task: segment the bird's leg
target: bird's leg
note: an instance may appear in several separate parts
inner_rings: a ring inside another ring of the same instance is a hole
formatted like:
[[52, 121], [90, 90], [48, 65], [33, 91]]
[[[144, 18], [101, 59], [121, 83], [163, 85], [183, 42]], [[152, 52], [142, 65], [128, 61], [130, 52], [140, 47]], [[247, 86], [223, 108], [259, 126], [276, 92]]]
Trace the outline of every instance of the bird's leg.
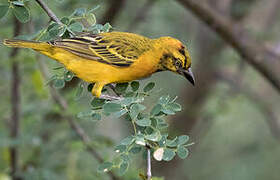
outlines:
[[113, 96], [102, 94], [101, 94], [99, 98], [109, 100], [111, 101], [116, 100], [122, 100], [123, 98], [124, 97]]
[[116, 86], [116, 84], [108, 84], [108, 85], [116, 95], [120, 97], [121, 95], [115, 90]]
[[101, 96], [101, 92], [105, 84], [106, 86], [106, 83], [102, 82], [96, 82], [93, 87], [91, 93], [92, 91], [92, 95], [96, 97], [100, 97]]
[[102, 99], [106, 99], [111, 101], [114, 100], [119, 100], [123, 99], [122, 97], [114, 96], [107, 95], [103, 94], [101, 94], [101, 92], [104, 86], [105, 85], [108, 83], [104, 82], [96, 82], [93, 87], [92, 89], [92, 93], [94, 97], [95, 96]]

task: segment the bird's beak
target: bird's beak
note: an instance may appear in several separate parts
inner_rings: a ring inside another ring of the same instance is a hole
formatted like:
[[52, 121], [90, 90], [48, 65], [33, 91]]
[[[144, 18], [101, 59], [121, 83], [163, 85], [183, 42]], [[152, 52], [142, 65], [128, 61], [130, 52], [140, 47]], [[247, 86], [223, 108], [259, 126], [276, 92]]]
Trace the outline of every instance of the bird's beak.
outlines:
[[195, 83], [195, 79], [193, 74], [191, 70], [191, 68], [188, 68], [186, 71], [185, 69], [181, 71], [187, 80], [189, 80], [189, 81], [194, 87]]

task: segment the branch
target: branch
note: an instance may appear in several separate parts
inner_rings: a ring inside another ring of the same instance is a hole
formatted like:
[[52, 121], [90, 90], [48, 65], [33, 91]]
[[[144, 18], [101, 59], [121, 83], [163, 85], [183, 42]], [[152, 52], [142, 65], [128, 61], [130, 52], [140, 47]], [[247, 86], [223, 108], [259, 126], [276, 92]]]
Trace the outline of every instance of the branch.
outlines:
[[276, 89], [280, 94], [280, 78], [279, 74], [280, 64], [280, 57], [276, 55], [264, 46], [255, 40], [250, 37], [241, 26], [235, 24], [225, 17], [221, 16], [206, 5], [194, 0], [176, 0], [186, 8], [190, 10], [201, 20], [206, 24], [219, 35], [235, 49], [244, 60], [250, 64], [266, 78]]
[[[20, 83], [20, 78], [18, 62], [16, 62], [13, 58], [17, 56], [18, 52], [18, 51], [17, 47], [11, 51], [10, 58], [13, 59], [12, 65], [12, 69], [11, 94], [11, 101], [12, 109], [11, 113], [10, 134], [11, 138], [16, 139], [18, 138], [20, 122], [20, 89], [19, 91]], [[10, 162], [11, 170], [11, 174], [12, 180], [16, 180], [21, 178], [19, 177], [18, 176], [18, 160], [19, 156], [18, 153], [18, 149], [16, 145], [10, 147], [9, 152], [10, 150], [10, 158], [11, 164]], [[22, 28], [22, 26], [20, 22], [14, 17], [14, 36], [18, 36], [19, 35]]]
[[41, 6], [51, 19], [52, 20], [58, 23], [58, 24], [62, 24], [62, 23], [59, 19], [53, 12], [44, 2], [43, 0], [36, 0], [37, 3]]

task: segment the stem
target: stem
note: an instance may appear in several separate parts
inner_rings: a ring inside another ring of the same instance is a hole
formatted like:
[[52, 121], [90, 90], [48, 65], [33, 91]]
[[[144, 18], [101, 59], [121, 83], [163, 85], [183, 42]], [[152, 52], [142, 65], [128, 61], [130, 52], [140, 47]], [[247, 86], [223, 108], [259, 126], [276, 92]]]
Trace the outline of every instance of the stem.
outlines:
[[[12, 107], [11, 118], [10, 135], [12, 139], [17, 139], [19, 134], [20, 118], [20, 89], [19, 91], [20, 84], [20, 80], [19, 67], [18, 62], [16, 62], [13, 58], [17, 56], [18, 52], [18, 48], [14, 48], [16, 49], [13, 49], [10, 55], [10, 59], [11, 57], [13, 61], [12, 64], [12, 68], [11, 95], [11, 103]], [[16, 180], [20, 178], [17, 173], [18, 173], [18, 160], [19, 158], [18, 149], [17, 145], [12, 145], [9, 150], [10, 154], [10, 158], [11, 174], [12, 180]], [[21, 24], [20, 24], [16, 18], [14, 18], [14, 36], [18, 36], [22, 28]]]
[[132, 120], [131, 119], [134, 131], [135, 136], [137, 133], [137, 129], [135, 123], [135, 122], [136, 121]]
[[59, 19], [53, 12], [44, 2], [43, 0], [36, 0], [37, 3], [41, 6], [51, 19], [52, 20], [58, 23], [59, 24], [63, 24]]
[[151, 151], [149, 147], [147, 147], [147, 180], [151, 180], [152, 176], [151, 167]]

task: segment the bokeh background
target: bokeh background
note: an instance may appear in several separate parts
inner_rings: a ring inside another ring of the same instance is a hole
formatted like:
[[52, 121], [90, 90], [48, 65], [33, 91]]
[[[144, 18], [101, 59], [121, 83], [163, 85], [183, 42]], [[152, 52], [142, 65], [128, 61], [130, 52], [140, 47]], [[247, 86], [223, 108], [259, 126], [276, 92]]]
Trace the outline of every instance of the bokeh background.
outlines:
[[[68, 16], [77, 8], [92, 8], [99, 5], [98, 9], [94, 11], [98, 23], [102, 24], [109, 22], [115, 31], [125, 31], [137, 33], [153, 38], [167, 35], [179, 39], [186, 44], [191, 54], [193, 63], [192, 68], [196, 78], [196, 86], [192, 87], [185, 79], [168, 72], [157, 73], [147, 80], [142, 81], [155, 81], [160, 91], [158, 95], [168, 94], [173, 97], [178, 96], [178, 100], [182, 105], [183, 111], [168, 119], [170, 126], [169, 130], [172, 135], [181, 134], [188, 134], [195, 144], [190, 149], [190, 156], [185, 160], [175, 159], [170, 162], [153, 162], [153, 175], [170, 180], [278, 180], [280, 176], [280, 99], [279, 92], [252, 66], [245, 61], [220, 35], [215, 33], [212, 28], [206, 25], [178, 0], [54, 0], [46, 2], [49, 6], [59, 17]], [[30, 50], [21, 50], [16, 57], [11, 56], [11, 49], [0, 45], [0, 180], [19, 179], [41, 179], [54, 180], [58, 179], [79, 180], [95, 179], [102, 180], [112, 179], [108, 175], [95, 172], [99, 163], [86, 149], [84, 145], [61, 114], [61, 110], [51, 98], [45, 75], [49, 78], [58, 64]], [[220, 16], [231, 20], [232, 29], [239, 25], [247, 32], [239, 36], [249, 36], [256, 40], [256, 46], [262, 46], [269, 47], [278, 54], [280, 50], [280, 0], [199, 0], [199, 5], [207, 5]], [[98, 122], [94, 122], [75, 118], [76, 114], [89, 108], [91, 98], [90, 94], [85, 94], [80, 100], [75, 100], [77, 78], [66, 85], [64, 89], [60, 90], [61, 95], [68, 101], [68, 111], [92, 139], [96, 151], [105, 159], [110, 159], [114, 152], [112, 147], [132, 131], [125, 121], [112, 118], [104, 119]], [[49, 19], [42, 9], [34, 2], [30, 0], [29, 5], [34, 29], [28, 23], [23, 26], [21, 34], [26, 34], [40, 29], [48, 23]], [[12, 38], [14, 30], [13, 16], [10, 12], [0, 22], [0, 39]], [[132, 162], [128, 173], [119, 179], [135, 180], [139, 178], [137, 174], [145, 169], [145, 161], [140, 157], [136, 157]], [[12, 178], [9, 174], [12, 168], [11, 152], [16, 153], [17, 169], [17, 178]], [[18, 98], [13, 96], [15, 86], [19, 89]], [[46, 71], [42, 73], [41, 61], [47, 65]], [[13, 120], [15, 117], [19, 120], [15, 128]], [[14, 114], [16, 108], [20, 114]]]

